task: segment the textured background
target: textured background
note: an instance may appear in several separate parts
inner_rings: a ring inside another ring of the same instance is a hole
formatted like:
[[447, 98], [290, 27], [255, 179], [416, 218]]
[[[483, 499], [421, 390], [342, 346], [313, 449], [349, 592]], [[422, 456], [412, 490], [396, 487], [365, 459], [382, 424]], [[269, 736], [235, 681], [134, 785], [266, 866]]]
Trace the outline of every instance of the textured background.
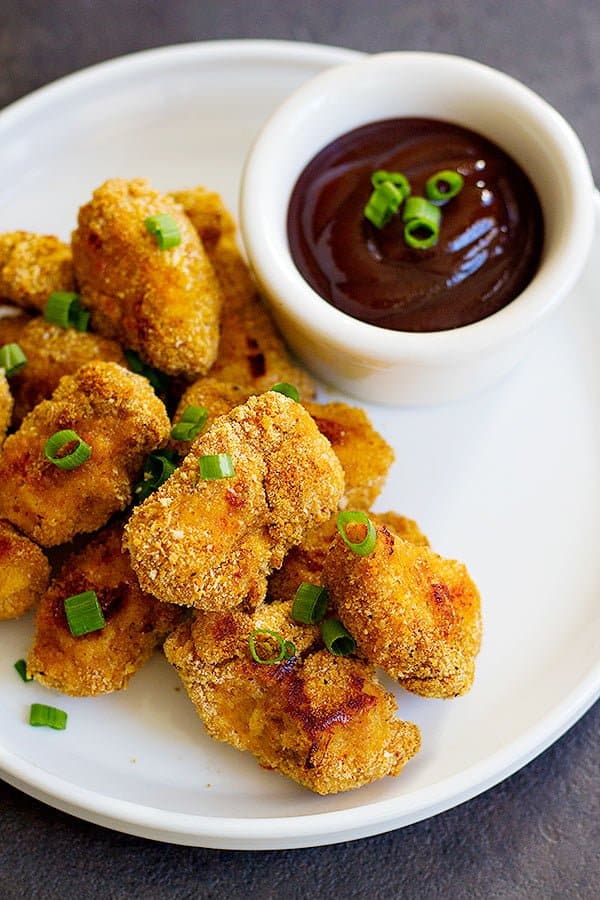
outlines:
[[[597, 898], [600, 894], [600, 773], [599, 768], [600, 708], [598, 704], [560, 742], [518, 774], [481, 797], [433, 819], [390, 834], [353, 843], [311, 850], [250, 853], [215, 851], [162, 845], [108, 831], [53, 811], [0, 782], [0, 896], [2, 900], [46, 898], [238, 898], [304, 897], [368, 898]], [[600, 177], [600, 3], [596, 0], [357, 0], [236, 0], [0, 0], [0, 107], [48, 81], [92, 63], [135, 50], [182, 41], [241, 37], [282, 38], [345, 45], [364, 50], [431, 49], [468, 55], [513, 74], [543, 95], [572, 122], [587, 147], [597, 181]]]

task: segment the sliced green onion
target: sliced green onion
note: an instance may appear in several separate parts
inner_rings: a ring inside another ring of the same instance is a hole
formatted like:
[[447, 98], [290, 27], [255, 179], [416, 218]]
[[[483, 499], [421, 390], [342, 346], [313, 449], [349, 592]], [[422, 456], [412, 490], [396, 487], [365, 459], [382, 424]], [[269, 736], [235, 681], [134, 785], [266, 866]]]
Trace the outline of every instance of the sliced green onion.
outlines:
[[3, 345], [0, 349], [0, 368], [4, 369], [7, 379], [19, 371], [27, 364], [27, 358], [20, 347], [16, 342]]
[[[338, 514], [337, 521], [337, 528], [339, 533], [345, 542], [355, 555], [364, 556], [369, 555], [375, 548], [377, 537], [377, 533], [375, 527], [367, 515], [362, 511], [343, 511]], [[347, 527], [351, 524], [356, 524], [366, 528], [366, 533], [364, 538], [360, 541], [352, 541], [347, 534]]]
[[371, 182], [374, 188], [378, 188], [387, 181], [395, 187], [401, 190], [404, 199], [409, 196], [411, 192], [411, 188], [409, 180], [403, 173], [397, 172], [389, 172], [385, 170], [376, 170], [371, 176]]
[[64, 470], [71, 470], [78, 467], [88, 460], [92, 453], [92, 448], [73, 431], [68, 429], [55, 432], [46, 442], [44, 450], [45, 457], [57, 467]]
[[285, 382], [281, 382], [273, 385], [270, 390], [280, 393], [297, 402], [300, 400], [300, 395], [297, 389], [294, 385]]
[[66, 729], [68, 716], [63, 710], [43, 704], [33, 703], [30, 708], [30, 713], [29, 724], [33, 726], [46, 726], [58, 730], [62, 730]]
[[34, 679], [27, 675], [27, 665], [25, 659], [20, 659], [14, 663], [14, 667], [17, 672], [21, 678], [25, 682], [30, 682]]
[[291, 616], [294, 621], [304, 624], [312, 625], [321, 621], [325, 614], [328, 602], [328, 592], [326, 588], [306, 582], [303, 582], [298, 588], [295, 594], [291, 611]]
[[164, 394], [168, 387], [169, 382], [168, 378], [165, 374], [143, 362], [139, 356], [135, 351], [127, 349], [125, 354], [130, 370], [135, 373], [141, 375], [147, 379], [157, 393]]
[[142, 502], [159, 488], [162, 484], [166, 482], [176, 469], [178, 462], [178, 456], [174, 451], [166, 450], [150, 454], [147, 458], [144, 466], [142, 479], [134, 488], [135, 502]]
[[436, 173], [427, 180], [425, 187], [425, 192], [429, 200], [442, 204], [445, 203], [457, 195], [462, 189], [464, 185], [464, 179], [457, 171], [451, 170], [443, 170]]
[[349, 656], [356, 650], [356, 643], [350, 634], [338, 620], [330, 619], [325, 619], [320, 626], [320, 630], [322, 639], [328, 651], [334, 655], [339, 656]]
[[105, 619], [95, 591], [90, 590], [64, 599], [64, 609], [71, 634], [76, 637], [100, 630], [105, 627]]
[[44, 312], [46, 321], [64, 328], [73, 328], [81, 332], [87, 331], [91, 313], [82, 307], [79, 294], [74, 292], [56, 291], [49, 295]]
[[184, 411], [180, 421], [174, 425], [171, 431], [171, 438], [175, 440], [190, 441], [198, 435], [205, 425], [209, 414], [207, 409], [202, 406], [187, 406]]
[[214, 480], [233, 477], [235, 473], [233, 462], [230, 454], [217, 454], [213, 455], [204, 455], [198, 459], [201, 477], [206, 480]]
[[[293, 651], [291, 655], [295, 655], [295, 647], [292, 642], [285, 641], [283, 637], [277, 632], [266, 629], [256, 629], [249, 636], [249, 646], [251, 655], [254, 661], [263, 665], [270, 665], [279, 663], [287, 656], [286, 646]], [[277, 643], [278, 649], [277, 655], [267, 658], [260, 656], [256, 646], [256, 639], [265, 635], [273, 640]]]
[[364, 209], [364, 216], [378, 228], [383, 228], [398, 210], [404, 199], [404, 195], [403, 190], [397, 187], [389, 181], [385, 181], [377, 187], [372, 193]]
[[167, 250], [180, 244], [182, 239], [177, 221], [170, 214], [158, 214], [146, 218], [144, 223], [147, 231], [155, 237], [158, 246], [160, 250]]
[[422, 219], [429, 222], [434, 226], [439, 227], [441, 219], [441, 210], [424, 197], [412, 196], [406, 199], [403, 211], [402, 220], [406, 223], [414, 219]]
[[405, 222], [404, 235], [405, 244], [416, 249], [426, 249], [434, 245], [438, 242], [441, 217], [441, 212], [439, 208], [423, 197], [409, 197], [406, 201], [403, 213], [403, 221]]
[[296, 653], [296, 649], [295, 644], [291, 641], [284, 641], [285, 659], [290, 659], [294, 657]]

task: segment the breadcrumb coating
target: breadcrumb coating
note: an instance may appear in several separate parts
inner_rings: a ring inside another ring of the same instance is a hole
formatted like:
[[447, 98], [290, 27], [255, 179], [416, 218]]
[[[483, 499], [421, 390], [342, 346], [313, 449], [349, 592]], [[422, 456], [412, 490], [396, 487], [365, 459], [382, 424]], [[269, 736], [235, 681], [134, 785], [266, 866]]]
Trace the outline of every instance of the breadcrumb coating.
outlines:
[[11, 391], [4, 369], [0, 368], [0, 448], [2, 445], [10, 423], [13, 411], [13, 399]]
[[[337, 531], [337, 514], [318, 528], [309, 531], [298, 546], [291, 548], [286, 556], [282, 566], [271, 574], [268, 584], [267, 599], [271, 601], [283, 602], [293, 599], [299, 586], [304, 582], [320, 585], [322, 581], [323, 569], [329, 547]], [[428, 540], [415, 521], [393, 512], [375, 513], [369, 511], [369, 516], [374, 524], [387, 525], [397, 536], [416, 544], [429, 547]]]
[[0, 347], [9, 343], [19, 343], [21, 334], [28, 323], [35, 319], [27, 313], [20, 313], [16, 315], [6, 314], [3, 313], [0, 317]]
[[72, 291], [76, 289], [71, 250], [69, 246], [54, 236], [37, 234], [24, 231], [17, 231], [9, 233], [0, 234], [0, 299], [9, 301], [19, 306], [43, 311], [50, 293], [57, 291]]
[[49, 323], [42, 316], [32, 320], [22, 329], [18, 342], [27, 358], [27, 364], [10, 379], [15, 401], [13, 423], [18, 426], [23, 419], [37, 404], [51, 396], [63, 375], [73, 374], [84, 364], [97, 360], [112, 361], [126, 367], [127, 363], [122, 350], [117, 342], [88, 332], [82, 333], [70, 328], [65, 328]]
[[475, 662], [481, 639], [480, 596], [464, 565], [441, 557], [422, 545], [416, 545], [394, 535], [387, 527], [378, 525], [376, 547], [370, 555], [361, 557], [354, 554], [339, 536], [335, 537], [325, 560], [323, 580], [341, 620], [357, 642], [357, 649], [371, 662], [380, 666], [406, 689], [426, 697], [454, 697], [467, 692], [473, 683]]
[[307, 372], [292, 363], [284, 344], [265, 306], [258, 298], [237, 310], [224, 309], [221, 325], [221, 337], [217, 358], [209, 373], [210, 377], [221, 381], [252, 387], [258, 392], [268, 390], [279, 381], [294, 384], [302, 399], [311, 399], [315, 393], [314, 382]]
[[[82, 294], [82, 302], [90, 309], [93, 327], [105, 336], [115, 338], [138, 353], [145, 362], [170, 375], [198, 376], [205, 373], [215, 360], [219, 336], [219, 316], [222, 299], [220, 288], [209, 260], [197, 233], [180, 205], [170, 197], [155, 190], [145, 178], [132, 180], [114, 179], [106, 182], [94, 192], [92, 200], [80, 209], [77, 229], [73, 235], [73, 259]], [[168, 213], [176, 222], [181, 235], [181, 244], [168, 250], [161, 250], [154, 236], [148, 233], [145, 224], [147, 217]]]
[[[179, 469], [161, 488], [134, 511], [125, 531], [125, 541], [142, 587], [162, 600], [207, 609], [227, 609], [246, 601], [254, 605], [265, 597], [267, 575], [281, 564], [288, 548], [299, 542], [308, 528], [328, 519], [336, 507], [344, 489], [342, 469], [330, 446], [301, 405], [280, 394], [271, 391], [253, 398], [215, 421], [209, 431], [199, 436]], [[198, 457], [216, 454], [230, 454], [235, 472], [233, 477], [214, 480], [201, 479]]]
[[[73, 375], [64, 376], [50, 400], [42, 401], [24, 420], [19, 430], [6, 439], [0, 459], [0, 516], [8, 519], [30, 537], [44, 546], [54, 546], [70, 540], [77, 534], [93, 531], [105, 524], [110, 516], [131, 503], [132, 483], [139, 477], [146, 455], [166, 442], [171, 428], [165, 409], [146, 379], [110, 362], [93, 362], [83, 366]], [[71, 429], [92, 448], [92, 456], [76, 469], [62, 470], [45, 458], [44, 448], [49, 436], [63, 429]]]
[[256, 299], [257, 293], [256, 286], [249, 269], [239, 249], [236, 238], [236, 226], [233, 218], [224, 205], [219, 195], [200, 187], [174, 192], [171, 196], [181, 204], [198, 233], [208, 255], [222, 290], [224, 312], [228, 314], [238, 312]]
[[[198, 613], [193, 622], [182, 625], [165, 641], [165, 656], [177, 670], [210, 736], [254, 754], [261, 766], [276, 770], [320, 795], [357, 788], [387, 775], [396, 775], [421, 746], [418, 726], [395, 718], [396, 700], [378, 684], [374, 668], [360, 659], [335, 657], [323, 648], [317, 628], [296, 625], [290, 618], [291, 604], [261, 605], [252, 616], [239, 611]], [[255, 628], [276, 631], [284, 640], [294, 642], [296, 655], [281, 664], [261, 665], [251, 658], [248, 637]]]
[[[100, 531], [83, 549], [69, 554], [41, 601], [37, 612], [34, 641], [28, 659], [28, 673], [45, 686], [76, 696], [94, 696], [125, 688], [131, 675], [138, 671], [168, 634], [181, 620], [181, 608], [162, 603], [142, 592], [130, 567], [127, 553], [121, 549], [122, 525], [114, 524]], [[95, 591], [107, 625], [102, 629], [75, 638], [71, 633], [64, 610], [64, 599], [87, 591]]]
[[35, 604], [46, 589], [50, 572], [50, 566], [43, 552], [37, 545], [21, 534], [7, 521], [0, 519], [0, 620], [15, 619], [27, 612]]

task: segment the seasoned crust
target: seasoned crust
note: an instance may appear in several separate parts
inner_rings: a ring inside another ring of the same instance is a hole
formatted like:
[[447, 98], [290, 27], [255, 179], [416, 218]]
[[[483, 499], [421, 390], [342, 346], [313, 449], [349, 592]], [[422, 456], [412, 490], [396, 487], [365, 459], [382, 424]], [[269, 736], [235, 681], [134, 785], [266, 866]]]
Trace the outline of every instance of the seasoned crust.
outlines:
[[17, 231], [9, 233], [0, 234], [0, 300], [7, 300], [19, 306], [43, 311], [50, 293], [57, 291], [71, 291], [76, 290], [71, 251], [69, 246], [54, 236], [37, 234], [24, 231]]
[[376, 547], [371, 554], [363, 557], [353, 554], [340, 537], [335, 537], [325, 560], [323, 579], [340, 618], [357, 642], [358, 650], [371, 662], [382, 667], [406, 689], [427, 697], [451, 697], [468, 692], [473, 682], [475, 662], [481, 639], [480, 594], [463, 564], [440, 557], [423, 545], [419, 546], [397, 537], [385, 526], [378, 525]]
[[[293, 599], [298, 587], [304, 582], [321, 585], [324, 564], [330, 544], [337, 533], [337, 514], [320, 526], [307, 532], [300, 544], [290, 549], [280, 569], [274, 571], [269, 578], [267, 595], [268, 601], [285, 601]], [[387, 525], [396, 535], [413, 543], [428, 546], [429, 542], [415, 521], [393, 512], [377, 513], [370, 512], [369, 516], [374, 523]]]
[[[242, 750], [250, 750], [263, 767], [275, 769], [317, 793], [330, 794], [359, 787], [387, 775], [396, 775], [421, 746], [418, 726], [395, 719], [395, 699], [379, 685], [372, 667], [360, 659], [335, 657], [323, 649], [317, 628], [296, 625], [290, 618], [291, 604], [261, 605], [251, 617], [241, 611], [197, 613], [193, 622], [181, 626], [165, 642], [164, 653], [177, 670], [209, 734]], [[278, 665], [260, 665], [250, 656], [248, 638], [253, 629], [270, 628], [295, 645], [296, 653], [290, 660]]]
[[[62, 378], [51, 399], [40, 403], [24, 420], [19, 430], [6, 439], [0, 459], [0, 515], [8, 519], [30, 537], [44, 546], [53, 546], [70, 540], [78, 533], [93, 531], [102, 526], [113, 513], [124, 508], [131, 501], [133, 481], [138, 478], [147, 454], [165, 443], [169, 435], [170, 425], [165, 409], [146, 379], [110, 362], [94, 362], [83, 366], [74, 374]], [[44, 448], [47, 440], [55, 431], [73, 429], [92, 449], [92, 456], [82, 465], [66, 472], [45, 459]]]
[[[28, 658], [28, 673], [46, 686], [74, 696], [92, 696], [126, 688], [129, 679], [147, 660], [155, 649], [181, 620], [181, 609], [162, 603], [142, 592], [130, 567], [127, 553], [121, 549], [122, 525], [116, 524], [103, 529], [81, 550], [69, 554], [41, 601], [37, 612], [34, 642]], [[69, 630], [64, 609], [64, 599], [89, 590], [95, 591], [106, 621], [103, 629], [75, 638]]]
[[[91, 201], [80, 209], [77, 229], [73, 235], [73, 259], [82, 294], [82, 302], [90, 309], [93, 327], [105, 336], [116, 338], [125, 346], [138, 352], [144, 361], [169, 375], [193, 377], [205, 373], [215, 359], [219, 335], [219, 316], [222, 299], [220, 288], [200, 239], [180, 205], [167, 195], [154, 190], [147, 180], [139, 178], [134, 180], [111, 179], [95, 190]], [[176, 220], [181, 236], [180, 245], [164, 251], [159, 248], [154, 236], [146, 232], [145, 219], [156, 214], [168, 214]]]
[[43, 552], [37, 545], [21, 534], [7, 521], [0, 519], [0, 620], [15, 619], [26, 613], [37, 601], [46, 588], [50, 572], [50, 566]]
[[[161, 488], [134, 511], [125, 531], [125, 540], [142, 587], [163, 600], [206, 609], [235, 607], [244, 601], [257, 604], [265, 595], [267, 574], [282, 563], [287, 548], [299, 542], [307, 528], [328, 518], [336, 507], [343, 490], [343, 471], [327, 440], [318, 431], [312, 419], [300, 405], [278, 393], [270, 392], [251, 399], [215, 421], [209, 431], [197, 438], [181, 466]], [[235, 470], [235, 476], [211, 481], [200, 479], [198, 457], [220, 453], [230, 454]]]
[[19, 343], [21, 334], [28, 323], [38, 317], [33, 317], [26, 313], [20, 313], [16, 315], [6, 314], [3, 313], [0, 317], [0, 347], [9, 343]]
[[62, 328], [39, 317], [29, 322], [21, 331], [18, 342], [27, 358], [27, 364], [11, 378], [11, 387], [15, 400], [13, 423], [18, 425], [37, 404], [51, 396], [63, 375], [74, 374], [83, 364], [97, 360], [112, 361], [126, 367], [127, 363], [122, 350], [117, 342], [89, 332], [82, 333], [70, 328]]
[[2, 445], [10, 423], [13, 411], [13, 399], [7, 378], [4, 369], [0, 368], [0, 448]]

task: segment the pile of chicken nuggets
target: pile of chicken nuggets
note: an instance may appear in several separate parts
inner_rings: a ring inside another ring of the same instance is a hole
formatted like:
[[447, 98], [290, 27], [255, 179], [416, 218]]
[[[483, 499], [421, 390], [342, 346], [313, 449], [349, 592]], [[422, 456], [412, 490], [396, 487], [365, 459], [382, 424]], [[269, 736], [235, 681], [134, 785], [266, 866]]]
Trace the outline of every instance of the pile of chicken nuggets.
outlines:
[[[16, 618], [36, 606], [35, 634], [27, 662], [28, 675], [49, 688], [75, 696], [92, 696], [123, 689], [156, 648], [164, 648], [210, 736], [256, 755], [258, 762], [323, 795], [348, 790], [398, 772], [420, 749], [419, 727], [398, 717], [396, 699], [378, 680], [378, 667], [405, 689], [426, 698], [454, 698], [470, 690], [481, 637], [480, 595], [463, 564], [437, 556], [415, 522], [394, 512], [371, 512], [395, 455], [363, 410], [340, 403], [317, 403], [312, 378], [291, 360], [237, 246], [235, 224], [218, 195], [202, 188], [164, 194], [144, 179], [113, 179], [101, 185], [81, 209], [70, 246], [54, 237], [21, 232], [0, 235], [0, 300], [10, 308], [0, 320], [0, 348], [17, 345], [26, 361], [0, 373], [0, 619]], [[300, 622], [294, 612], [297, 595], [307, 584], [324, 589], [325, 617], [351, 639], [344, 652], [329, 644], [318, 621]], [[77, 637], [70, 626], [64, 600], [93, 591], [104, 625]], [[57, 293], [75, 298], [89, 320], [87, 331], [48, 320], [48, 298]], [[179, 237], [172, 246], [162, 247], [147, 222], [166, 219]], [[366, 513], [352, 528], [340, 525], [339, 512], [351, 510]], [[357, 553], [367, 521], [374, 541], [367, 552]], [[53, 455], [47, 448], [62, 433], [73, 439]], [[62, 465], [82, 444], [89, 452], [84, 460]], [[191, 410], [199, 427], [188, 428]]]

